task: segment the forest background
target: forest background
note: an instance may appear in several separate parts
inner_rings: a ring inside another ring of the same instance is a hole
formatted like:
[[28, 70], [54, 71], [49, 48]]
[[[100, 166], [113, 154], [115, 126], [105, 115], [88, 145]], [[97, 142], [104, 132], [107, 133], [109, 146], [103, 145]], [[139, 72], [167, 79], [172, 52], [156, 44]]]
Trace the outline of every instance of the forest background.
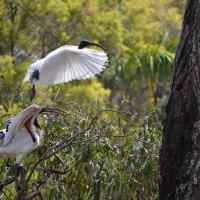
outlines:
[[[35, 198], [43, 199], [158, 199], [158, 157], [162, 134], [162, 121], [166, 115], [164, 111], [170, 87], [170, 77], [174, 55], [179, 40], [185, 1], [181, 0], [92, 0], [77, 0], [72, 1], [64, 0], [36, 0], [32, 1], [22, 0], [0, 0], [0, 129], [4, 128], [10, 118], [32, 103], [36, 103], [43, 106], [55, 107], [67, 111], [67, 117], [52, 115], [42, 115], [39, 121], [44, 131], [43, 145], [25, 157], [24, 162], [27, 178], [26, 195], [30, 197], [33, 193], [33, 185], [37, 185]], [[33, 102], [29, 101], [31, 84], [22, 82], [28, 67], [31, 63], [43, 57], [53, 50], [62, 45], [78, 45], [83, 38], [100, 44], [106, 48], [110, 57], [110, 66], [99, 76], [85, 81], [75, 81], [58, 85], [38, 86], [36, 97]], [[1, 188], [0, 199], [14, 199], [17, 195], [14, 181]], [[7, 165], [7, 158], [1, 157], [0, 162], [1, 169], [0, 178], [1, 185], [5, 184], [5, 177], [12, 177], [12, 171]], [[61, 141], [65, 141], [61, 149], [51, 149], [56, 144], [61, 144]], [[49, 148], [53, 154], [43, 155]], [[9, 161], [14, 164], [15, 160]]]

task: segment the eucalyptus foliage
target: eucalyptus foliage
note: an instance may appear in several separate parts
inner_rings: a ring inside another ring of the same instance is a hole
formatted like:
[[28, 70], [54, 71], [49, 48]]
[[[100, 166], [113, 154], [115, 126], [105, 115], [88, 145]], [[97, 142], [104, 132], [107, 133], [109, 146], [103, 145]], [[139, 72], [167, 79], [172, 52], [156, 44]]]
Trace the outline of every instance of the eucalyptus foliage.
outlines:
[[[37, 149], [25, 156], [24, 163], [26, 169], [25, 184], [25, 194], [28, 199], [35, 191], [38, 197], [52, 199], [143, 199], [141, 198], [153, 199], [157, 199], [157, 167], [158, 152], [160, 144], [161, 126], [154, 111], [147, 116], [142, 117], [128, 111], [117, 111], [109, 109], [101, 109], [96, 103], [91, 107], [86, 104], [80, 105], [74, 102], [70, 102], [65, 104], [65, 109], [66, 115], [62, 116], [55, 114], [52, 115], [46, 114], [40, 117], [39, 121], [44, 131], [44, 137], [42, 145]], [[2, 199], [16, 198], [17, 195], [14, 182], [3, 187], [2, 186], [13, 176], [13, 168], [8, 166], [5, 159], [1, 161], [1, 178], [0, 187], [2, 187], [1, 196]], [[8, 117], [1, 115], [1, 125], [5, 122]], [[14, 165], [14, 159], [9, 161], [9, 165]]]

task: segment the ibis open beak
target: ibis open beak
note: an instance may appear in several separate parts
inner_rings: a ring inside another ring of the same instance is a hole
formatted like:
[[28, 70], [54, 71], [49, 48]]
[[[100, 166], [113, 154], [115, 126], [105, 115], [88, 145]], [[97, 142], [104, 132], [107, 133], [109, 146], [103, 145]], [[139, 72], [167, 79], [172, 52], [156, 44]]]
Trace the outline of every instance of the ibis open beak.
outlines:
[[40, 129], [41, 131], [41, 128], [38, 122], [37, 118], [36, 117], [33, 124], [36, 125], [34, 126]]

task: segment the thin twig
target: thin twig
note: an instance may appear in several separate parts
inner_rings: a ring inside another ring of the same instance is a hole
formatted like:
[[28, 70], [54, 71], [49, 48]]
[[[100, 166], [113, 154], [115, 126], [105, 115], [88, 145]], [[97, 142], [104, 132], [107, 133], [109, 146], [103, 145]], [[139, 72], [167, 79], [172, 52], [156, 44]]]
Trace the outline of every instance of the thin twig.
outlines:
[[[96, 115], [92, 120], [88, 126], [87, 128], [82, 131], [81, 131], [73, 136], [63, 141], [58, 144], [57, 144], [46, 150], [46, 151], [34, 165], [26, 180], [26, 184], [27, 184], [39, 163], [46, 159], [47, 159], [68, 146], [70, 146], [75, 140], [78, 136], [87, 131], [88, 131], [97, 120], [99, 116], [100, 115], [104, 112], [110, 112], [126, 114], [132, 114], [128, 111], [119, 111], [108, 109], [104, 109], [100, 111], [96, 114]], [[48, 153], [53, 150], [53, 152], [49, 154]], [[58, 148], [56, 151], [55, 148]], [[68, 142], [67, 144], [65, 143]]]

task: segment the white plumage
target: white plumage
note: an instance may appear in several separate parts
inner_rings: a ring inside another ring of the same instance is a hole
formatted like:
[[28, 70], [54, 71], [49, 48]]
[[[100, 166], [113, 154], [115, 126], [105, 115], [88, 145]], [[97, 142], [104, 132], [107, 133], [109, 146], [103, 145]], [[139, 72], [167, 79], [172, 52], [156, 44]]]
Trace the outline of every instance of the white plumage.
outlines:
[[38, 105], [34, 104], [23, 110], [14, 117], [11, 120], [7, 128], [0, 131], [1, 135], [5, 135], [2, 138], [0, 145], [0, 154], [10, 156], [16, 156], [16, 163], [20, 165], [22, 157], [27, 153], [38, 147], [40, 143], [40, 139], [42, 138], [43, 132], [41, 131], [39, 126], [34, 126], [34, 124], [38, 124], [39, 123], [35, 123], [36, 118], [41, 111], [42, 111], [42, 107]]
[[[79, 80], [89, 78], [102, 72], [104, 68], [106, 68], [109, 62], [108, 56], [105, 50], [101, 45], [97, 44], [84, 40], [77, 46], [62, 46], [50, 53], [44, 58], [37, 61], [31, 65], [28, 69], [25, 77], [23, 82], [30, 80], [33, 85], [33, 99], [34, 97], [34, 85], [39, 84], [56, 84], [64, 82], [68, 82], [74, 80]], [[38, 147], [43, 134], [37, 121], [37, 116], [42, 112], [55, 112], [59, 113], [57, 109], [53, 109], [43, 108], [38, 105], [34, 104], [23, 110], [18, 114], [12, 118], [9, 124], [6, 129], [0, 130], [0, 154], [10, 156], [16, 156], [16, 163], [21, 164], [22, 157], [27, 153]], [[95, 45], [102, 48], [105, 51], [92, 50], [85, 47], [90, 45]]]
[[89, 45], [94, 45], [102, 47], [105, 50], [102, 46], [88, 41], [81, 41], [85, 43], [83, 46], [81, 42], [79, 46], [72, 46], [64, 45], [48, 54], [45, 58], [39, 60], [32, 64], [28, 69], [25, 77], [23, 82], [30, 80], [33, 85], [40, 84], [56, 84], [64, 82], [68, 82], [74, 80], [79, 80], [89, 78], [102, 72], [104, 68], [106, 68], [108, 64], [108, 54], [104, 51], [94, 50], [86, 48], [83, 48]]

